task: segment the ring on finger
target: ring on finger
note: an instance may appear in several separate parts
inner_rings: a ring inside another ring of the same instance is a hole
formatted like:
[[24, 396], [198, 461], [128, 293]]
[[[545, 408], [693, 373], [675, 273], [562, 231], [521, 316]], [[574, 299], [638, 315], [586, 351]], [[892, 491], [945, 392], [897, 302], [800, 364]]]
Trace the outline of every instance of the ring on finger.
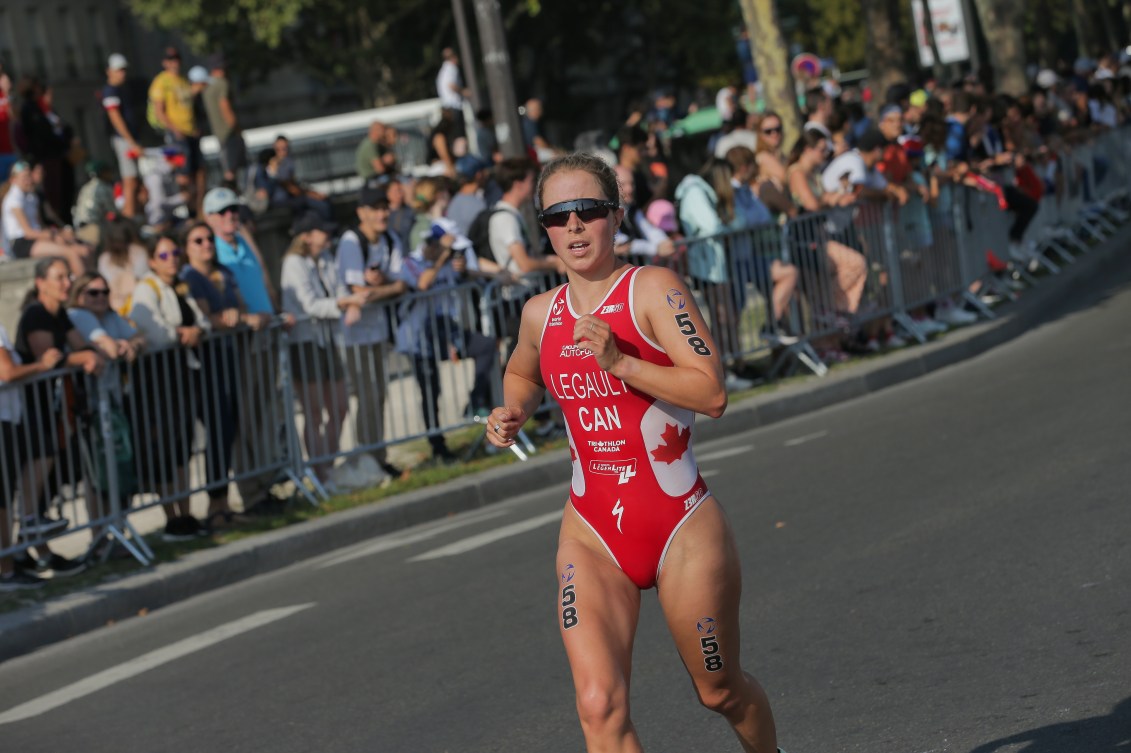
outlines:
[[501, 434], [501, 425], [498, 421], [494, 424], [494, 428], [497, 434]]

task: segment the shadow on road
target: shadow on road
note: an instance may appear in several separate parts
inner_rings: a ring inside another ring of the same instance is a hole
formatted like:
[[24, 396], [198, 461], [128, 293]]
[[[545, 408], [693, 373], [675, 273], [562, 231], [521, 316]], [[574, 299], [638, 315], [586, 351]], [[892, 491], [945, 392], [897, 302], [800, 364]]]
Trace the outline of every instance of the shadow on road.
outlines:
[[1009, 746], [1024, 746], [1018, 748], [1010, 747], [1011, 753], [1124, 753], [1131, 749], [1131, 697], [1116, 705], [1110, 714], [1100, 717], [1094, 717], [1049, 725], [986, 743], [973, 749], [970, 753], [993, 753]]

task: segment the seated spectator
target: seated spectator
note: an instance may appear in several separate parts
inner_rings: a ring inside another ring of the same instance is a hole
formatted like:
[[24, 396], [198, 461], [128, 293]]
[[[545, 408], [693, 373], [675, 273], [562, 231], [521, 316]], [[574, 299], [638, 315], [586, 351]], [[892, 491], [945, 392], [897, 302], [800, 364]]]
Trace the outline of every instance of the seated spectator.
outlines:
[[296, 217], [308, 211], [314, 211], [325, 220], [329, 220], [333, 210], [325, 195], [319, 192], [301, 185], [297, 177], [294, 162], [290, 152], [289, 140], [280, 134], [275, 140], [272, 153], [265, 159], [262, 153], [254, 181], [255, 192], [265, 192], [269, 207], [282, 207], [290, 211]]
[[39, 198], [35, 191], [32, 168], [27, 162], [16, 162], [11, 169], [10, 184], [0, 209], [3, 234], [9, 254], [15, 258], [31, 258], [62, 257], [68, 261], [72, 274], [83, 274], [90, 266], [92, 253], [90, 248], [62, 230], [44, 226], [41, 219]]
[[72, 212], [76, 238], [93, 248], [98, 248], [101, 244], [102, 228], [108, 217], [117, 213], [113, 184], [113, 173], [109, 164], [98, 160], [87, 162], [86, 169], [89, 179], [80, 189]]
[[[754, 193], [753, 186], [757, 176], [757, 165], [754, 151], [744, 146], [735, 146], [726, 153], [725, 160], [731, 166], [736, 218], [741, 218], [741, 226], [752, 230], [752, 243], [742, 243], [743, 236], [735, 238], [735, 266], [743, 283], [752, 282], [770, 298], [773, 322], [767, 325], [767, 332], [780, 339], [784, 337], [784, 326], [782, 322], [797, 284], [798, 270], [794, 265], [767, 254], [776, 256], [778, 243], [777, 229], [770, 211]], [[742, 284], [735, 290], [737, 310], [741, 310], [745, 304], [746, 284]]]
[[117, 311], [121, 311], [132, 294], [137, 281], [148, 272], [148, 253], [145, 246], [141, 241], [133, 222], [123, 217], [116, 217], [106, 223], [103, 241], [103, 251], [98, 255], [97, 268], [99, 273], [110, 285], [110, 306]]
[[[201, 400], [202, 379], [199, 349], [208, 321], [187, 294], [187, 285], [177, 283], [183, 256], [175, 236], [163, 233], [150, 243], [150, 272], [140, 280], [133, 294], [129, 315], [153, 351], [137, 363], [133, 377], [137, 416], [139, 461], [138, 478], [141, 489], [154, 492], [164, 500], [189, 490], [188, 463], [191, 457], [196, 418], [194, 408]], [[190, 499], [186, 497], [163, 505], [166, 521], [163, 537], [166, 541], [184, 541], [206, 533], [204, 526], [191, 513]]]
[[[52, 364], [77, 368], [88, 374], [100, 374], [105, 360], [96, 352], [89, 349], [70, 321], [65, 309], [72, 283], [66, 260], [59, 257], [48, 257], [37, 261], [33, 289], [29, 292], [18, 326], [14, 350], [23, 364]], [[60, 423], [64, 417], [56, 407], [54, 382], [38, 381], [24, 386], [23, 401], [29, 420], [27, 424], [28, 462], [21, 486], [25, 507], [20, 525], [22, 534], [29, 538], [57, 533], [67, 526], [66, 519], [51, 519], [45, 515], [45, 501], [55, 494], [51, 484], [62, 484], [61, 477], [73, 469], [78, 461], [77, 448], [70, 442], [60, 447], [60, 437], [67, 435]], [[69, 560], [55, 553], [46, 545], [37, 548], [38, 562], [27, 556], [16, 559], [16, 567], [30, 571], [44, 565], [53, 571], [56, 576], [77, 574], [86, 567], [80, 562]], [[51, 473], [58, 466], [60, 473]]]
[[370, 126], [366, 137], [361, 140], [355, 152], [355, 158], [357, 174], [364, 181], [387, 178], [392, 177], [396, 172], [396, 155], [386, 142], [386, 126], [379, 121], [374, 121]]
[[[434, 459], [447, 462], [455, 460], [440, 431], [439, 398], [440, 389], [439, 362], [467, 357], [475, 359], [474, 379], [465, 415], [486, 415], [491, 405], [491, 372], [498, 355], [494, 340], [471, 330], [463, 304], [468, 300], [453, 292], [449, 295], [408, 296], [400, 306], [400, 321], [397, 331], [397, 350], [413, 358], [415, 377], [421, 393], [423, 416]], [[411, 288], [420, 292], [444, 290], [461, 286], [478, 271], [478, 260], [470, 241], [458, 233], [452, 221], [441, 218], [436, 220], [422, 242], [404, 262], [401, 276]]]
[[[19, 380], [36, 376], [52, 370], [64, 357], [59, 349], [49, 349], [39, 361], [31, 364], [23, 364], [4, 327], [0, 324], [0, 550], [5, 550], [13, 545], [13, 532], [11, 525], [19, 514], [11, 511], [20, 485], [19, 480], [29, 459], [29, 445], [25, 433], [25, 418], [30, 426], [35, 420], [26, 410]], [[1, 556], [0, 561], [0, 593], [42, 587], [46, 581], [27, 569], [16, 569], [13, 556]], [[29, 500], [28, 495], [24, 495], [25, 506]]]
[[458, 189], [447, 207], [446, 216], [454, 222], [460, 234], [467, 236], [472, 224], [477, 216], [489, 207], [483, 193], [490, 175], [491, 165], [475, 156], [467, 155], [457, 160], [457, 168]]
[[361, 294], [340, 295], [335, 262], [328, 249], [335, 226], [322, 220], [317, 214], [307, 213], [293, 227], [293, 238], [282, 263], [282, 309], [294, 315], [298, 321], [290, 336], [290, 364], [294, 377], [295, 389], [303, 408], [304, 426], [303, 434], [307, 455], [314, 463], [314, 471], [327, 491], [334, 493], [335, 489], [330, 479], [334, 456], [338, 455], [341, 432], [349, 410], [344, 368], [338, 349], [339, 334], [338, 321], [346, 309], [365, 305], [365, 297]]
[[615, 249], [617, 254], [630, 257], [635, 263], [646, 264], [655, 258], [663, 259], [671, 256], [675, 250], [674, 244], [665, 231], [652, 224], [643, 211], [636, 203], [633, 173], [625, 167], [618, 165], [615, 169], [617, 175], [624, 215], [616, 239]]

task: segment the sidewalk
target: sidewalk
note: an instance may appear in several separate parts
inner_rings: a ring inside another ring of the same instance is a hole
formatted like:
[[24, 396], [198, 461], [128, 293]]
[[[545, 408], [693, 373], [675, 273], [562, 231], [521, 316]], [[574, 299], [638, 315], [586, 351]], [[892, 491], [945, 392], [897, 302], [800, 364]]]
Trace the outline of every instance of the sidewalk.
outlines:
[[[405, 494], [381, 502], [188, 555], [179, 560], [0, 616], [0, 662], [49, 644], [249, 578], [386, 533], [480, 507], [549, 485], [567, 482], [571, 476], [564, 449], [518, 463]], [[1131, 234], [1125, 229], [1038, 286], [1023, 293], [1021, 300], [997, 308], [995, 319], [947, 333], [933, 341], [839, 368], [824, 378], [812, 377], [748, 399], [734, 400], [723, 417], [713, 420], [700, 417], [695, 428], [699, 441], [723, 438], [876, 392], [976, 356], [1021, 335], [1060, 312], [1071, 299], [1103, 282], [1106, 273], [1131, 260], [1125, 246]]]

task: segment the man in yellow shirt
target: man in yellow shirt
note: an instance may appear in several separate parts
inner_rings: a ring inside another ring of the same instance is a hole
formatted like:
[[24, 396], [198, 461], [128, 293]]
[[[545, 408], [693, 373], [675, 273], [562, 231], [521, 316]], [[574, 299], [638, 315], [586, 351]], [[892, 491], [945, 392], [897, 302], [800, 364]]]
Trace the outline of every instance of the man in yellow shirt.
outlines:
[[193, 108], [193, 91], [190, 83], [181, 73], [181, 57], [177, 48], [171, 46], [166, 49], [162, 64], [163, 71], [155, 77], [149, 89], [149, 97], [152, 117], [150, 123], [164, 131], [166, 144], [176, 147], [183, 157], [185, 163], [177, 167], [177, 183], [185, 190], [186, 204], [200, 214], [199, 204], [204, 192], [205, 175], [202, 156], [200, 150], [200, 132], [195, 120]]

